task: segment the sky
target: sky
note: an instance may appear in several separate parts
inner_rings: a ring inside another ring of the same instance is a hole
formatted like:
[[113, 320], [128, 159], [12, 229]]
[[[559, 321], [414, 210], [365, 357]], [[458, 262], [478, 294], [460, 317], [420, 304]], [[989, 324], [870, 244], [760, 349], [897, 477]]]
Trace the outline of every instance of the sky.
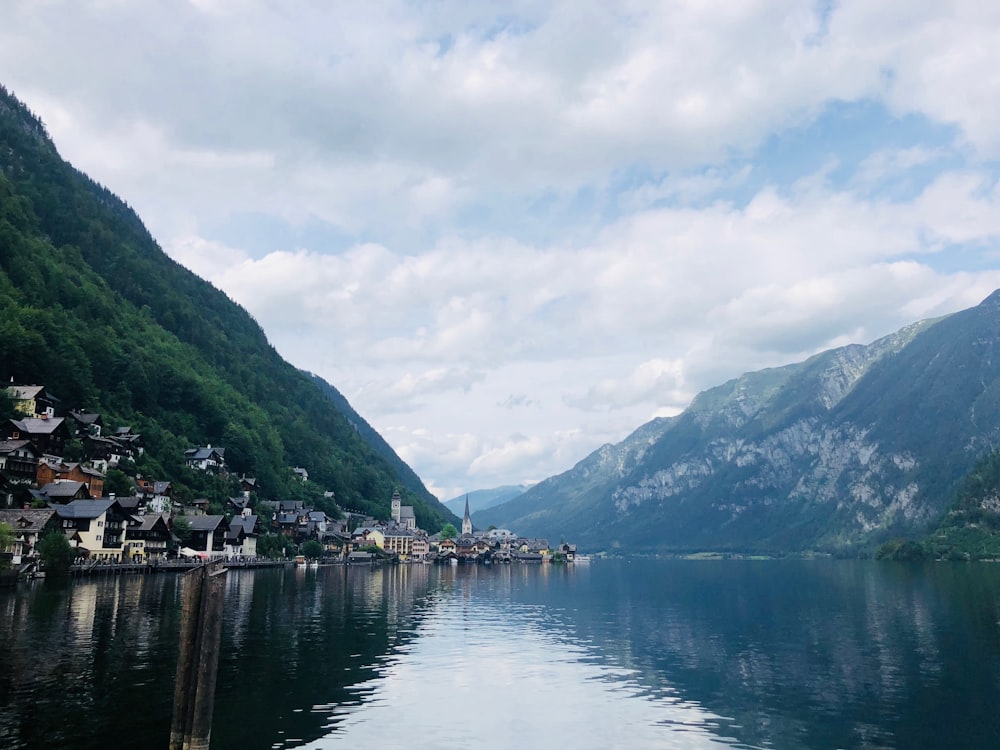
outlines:
[[0, 81], [42, 118], [63, 156], [136, 209], [165, 252], [247, 308], [285, 359], [332, 382], [442, 500], [476, 489], [536, 481], [563, 472], [605, 443], [618, 442], [650, 418], [679, 414], [697, 393], [748, 371], [794, 362], [834, 346], [869, 342], [909, 323], [974, 306], [1000, 284], [1000, 3], [937, 0], [814, 2], [731, 0], [343, 2], [282, 0], [4, 0], [0, 9]]

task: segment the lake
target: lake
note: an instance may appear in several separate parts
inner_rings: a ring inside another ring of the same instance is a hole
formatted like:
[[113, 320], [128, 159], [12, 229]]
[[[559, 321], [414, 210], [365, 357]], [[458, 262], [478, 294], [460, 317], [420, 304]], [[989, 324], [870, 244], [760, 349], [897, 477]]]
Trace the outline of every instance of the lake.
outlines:
[[[391, 748], [517, 747], [630, 748], [995, 748], [1000, 746], [1000, 565], [951, 563], [916, 566], [865, 561], [597, 560], [588, 565], [339, 567], [229, 572], [212, 741], [212, 749], [384, 747]], [[87, 748], [168, 746], [182, 578], [169, 575], [38, 582], [0, 591], [0, 748]]]

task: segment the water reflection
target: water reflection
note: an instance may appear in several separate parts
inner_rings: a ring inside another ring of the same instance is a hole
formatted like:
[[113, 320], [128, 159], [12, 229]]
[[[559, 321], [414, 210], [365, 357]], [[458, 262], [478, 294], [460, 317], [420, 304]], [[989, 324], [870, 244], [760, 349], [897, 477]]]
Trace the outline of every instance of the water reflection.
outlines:
[[[579, 747], [971, 748], [992, 747], [1000, 731], [1000, 567], [944, 564], [922, 568], [848, 562], [600, 561], [588, 566], [329, 568], [229, 573], [212, 748], [325, 748], [358, 745], [450, 747], [472, 741], [489, 747], [570, 744]], [[5, 749], [163, 746], [169, 730], [181, 584], [173, 575], [53, 583], [0, 592], [0, 746]]]
[[316, 707], [329, 712], [329, 735], [305, 746], [309, 748], [345, 747], [371, 741], [374, 732], [384, 746], [452, 747], [473, 739], [490, 747], [538, 747], [557, 743], [571, 746], [612, 748], [659, 747], [698, 748], [718, 745], [718, 717], [672, 694], [652, 693], [637, 681], [634, 671], [606, 666], [593, 646], [581, 642], [553, 615], [547, 604], [516, 602], [517, 586], [540, 577], [544, 582], [548, 569], [516, 566], [491, 570], [464, 568], [441, 570], [413, 638], [396, 649], [376, 667], [375, 676], [350, 688], [357, 700]]
[[766, 747], [993, 747], [1000, 725], [992, 707], [1000, 696], [997, 607], [1000, 577], [996, 568], [941, 565], [923, 568], [833, 561], [745, 562], [672, 561], [647, 564], [595, 565], [585, 586], [568, 579], [565, 585], [538, 587], [529, 597], [559, 605], [577, 633], [600, 645], [600, 652], [615, 663], [635, 669], [643, 683], [654, 688], [667, 684], [706, 708], [733, 718], [728, 730], [747, 744]]
[[163, 735], [150, 732], [147, 718], [168, 712], [172, 682], [164, 683], [164, 669], [169, 661], [170, 643], [176, 644], [177, 619], [173, 616], [172, 596], [159, 579], [137, 579], [122, 587], [118, 581], [72, 585], [67, 582], [54, 582], [0, 595], [0, 747], [15, 749], [51, 747], [88, 748], [104, 747], [102, 736], [130, 736], [139, 741], [162, 741]]

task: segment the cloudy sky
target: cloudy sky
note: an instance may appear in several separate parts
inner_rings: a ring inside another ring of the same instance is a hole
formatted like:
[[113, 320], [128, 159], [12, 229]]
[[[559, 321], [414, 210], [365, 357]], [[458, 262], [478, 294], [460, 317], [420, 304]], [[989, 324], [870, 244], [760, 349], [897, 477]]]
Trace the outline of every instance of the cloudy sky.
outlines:
[[913, 321], [975, 305], [1000, 283], [1000, 4], [978, 0], [799, 2], [772, 0], [398, 2], [247, 0], [3, 0], [0, 12], [0, 80], [43, 118], [63, 156], [133, 205], [168, 254], [220, 288], [251, 312], [286, 359], [334, 383], [443, 500], [467, 490], [541, 479], [567, 469], [603, 443], [617, 441], [652, 417], [679, 413], [697, 392], [747, 371], [795, 361], [829, 347], [874, 339]]

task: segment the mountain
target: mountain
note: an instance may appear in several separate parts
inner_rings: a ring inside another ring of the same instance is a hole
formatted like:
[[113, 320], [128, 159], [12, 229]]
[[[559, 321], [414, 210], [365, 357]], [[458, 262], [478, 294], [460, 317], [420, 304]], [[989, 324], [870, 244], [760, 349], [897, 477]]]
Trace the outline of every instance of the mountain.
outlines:
[[888, 550], [878, 550], [898, 558], [900, 548], [909, 549], [911, 557], [931, 556], [936, 559], [1000, 559], [1000, 451], [995, 450], [979, 460], [964, 478], [959, 488], [955, 503], [941, 521], [940, 525], [924, 541], [919, 549], [911, 542], [904, 547], [894, 540], [897, 544], [889, 543]]
[[307, 373], [323, 395], [347, 420], [349, 424], [369, 447], [386, 462], [395, 474], [401, 486], [411, 491], [414, 495], [429, 494], [418, 476], [395, 452], [376, 430], [356, 412], [343, 395], [334, 387], [318, 375]]
[[478, 512], [504, 503], [524, 493], [530, 486], [529, 485], [508, 485], [490, 489], [474, 490], [444, 502], [444, 506], [460, 517], [464, 515], [466, 497], [468, 499], [471, 516]]
[[166, 256], [131, 209], [124, 202], [61, 159], [42, 122], [4, 88], [0, 86], [0, 380], [42, 384], [68, 408], [100, 412], [108, 425], [126, 424], [142, 434], [148, 451], [137, 470], [158, 479], [171, 479], [184, 491], [200, 491], [200, 477], [183, 467], [183, 450], [195, 445], [224, 446], [231, 470], [254, 475], [268, 499], [301, 495], [302, 485], [291, 472], [293, 465], [307, 468], [314, 493], [332, 489], [339, 505], [388, 517], [391, 493], [399, 487], [424, 528], [435, 529], [454, 518], [328, 384], [320, 384], [279, 357], [252, 316], [222, 293]]
[[935, 525], [953, 501], [960, 483], [972, 466], [1000, 440], [1000, 291], [976, 307], [936, 320], [914, 324], [867, 346], [853, 345], [825, 352], [797, 364], [747, 374], [698, 395], [682, 415], [648, 422], [618, 445], [605, 445], [563, 474], [546, 480], [511, 502], [479, 514], [478, 523], [508, 527], [522, 534], [567, 538], [589, 549], [679, 552], [703, 550], [781, 552], [825, 551], [844, 552], [867, 547], [894, 536], [917, 536]]

